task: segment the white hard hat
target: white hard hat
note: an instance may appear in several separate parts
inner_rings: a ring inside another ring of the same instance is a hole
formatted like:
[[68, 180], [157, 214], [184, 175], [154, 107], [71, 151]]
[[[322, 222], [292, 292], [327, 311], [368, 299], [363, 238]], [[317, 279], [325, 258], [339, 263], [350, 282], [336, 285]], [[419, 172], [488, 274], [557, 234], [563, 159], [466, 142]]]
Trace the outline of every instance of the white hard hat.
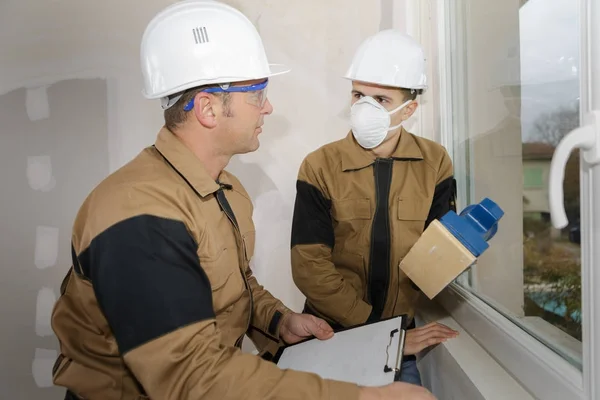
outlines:
[[235, 82], [265, 78], [290, 71], [285, 66], [269, 64], [265, 52], [261, 38], [251, 21], [239, 11], [228, 5], [212, 0], [185, 0], [174, 3], [157, 14], [146, 27], [141, 43], [141, 65], [145, 89], [143, 93], [146, 98], [151, 99], [163, 98], [190, 88], [204, 85]]
[[424, 50], [412, 37], [398, 31], [390, 29], [381, 31], [368, 38], [360, 45], [355, 54], [352, 63], [345, 76], [348, 79], [393, 87], [423, 90], [427, 88]]

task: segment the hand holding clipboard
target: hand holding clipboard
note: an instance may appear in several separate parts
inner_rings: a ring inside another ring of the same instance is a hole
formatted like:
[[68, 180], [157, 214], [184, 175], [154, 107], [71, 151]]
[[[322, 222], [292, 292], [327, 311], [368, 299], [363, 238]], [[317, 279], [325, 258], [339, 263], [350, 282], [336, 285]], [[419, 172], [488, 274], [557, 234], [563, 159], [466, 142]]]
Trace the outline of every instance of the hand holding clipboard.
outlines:
[[291, 369], [315, 373], [325, 378], [356, 383], [363, 386], [380, 386], [392, 383], [401, 370], [403, 348], [406, 335], [406, 316], [398, 316], [386, 320], [362, 325], [337, 332], [333, 338], [323, 341], [316, 339], [309, 339], [280, 349], [273, 360], [282, 369]]

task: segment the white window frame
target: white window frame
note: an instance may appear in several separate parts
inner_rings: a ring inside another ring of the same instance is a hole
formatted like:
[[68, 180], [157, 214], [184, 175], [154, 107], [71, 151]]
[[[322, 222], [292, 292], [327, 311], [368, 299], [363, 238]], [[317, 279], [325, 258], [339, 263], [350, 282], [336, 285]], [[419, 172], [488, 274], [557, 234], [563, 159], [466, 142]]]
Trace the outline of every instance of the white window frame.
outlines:
[[[437, 300], [464, 329], [534, 396], [541, 399], [600, 399], [600, 297], [600, 271], [592, 271], [591, 264], [600, 269], [600, 247], [593, 242], [600, 242], [600, 175], [599, 167], [594, 171], [584, 167], [581, 178], [581, 201], [582, 215], [592, 215], [591, 219], [582, 218], [582, 288], [583, 340], [583, 373], [474, 294], [457, 284], [452, 284], [438, 296]], [[409, 8], [409, 16], [420, 23], [412, 25], [408, 33], [419, 39], [426, 49], [428, 60], [436, 60], [433, 80], [436, 84], [430, 98], [439, 98], [439, 104], [425, 103], [424, 107], [436, 110], [422, 113], [437, 116], [432, 138], [443, 144], [452, 156], [453, 144], [452, 134], [458, 121], [454, 121], [448, 105], [459, 93], [452, 93], [450, 64], [446, 62], [451, 51], [455, 53], [463, 41], [448, 37], [447, 13], [452, 11], [449, 7], [462, 7], [464, 0], [419, 0], [416, 6]], [[592, 0], [579, 0], [581, 20], [581, 113], [591, 110], [592, 104], [600, 110], [600, 40], [593, 37], [600, 38], [600, 23], [595, 26], [590, 21], [600, 21], [600, 4]], [[593, 73], [595, 80], [595, 91], [589, 90], [589, 83]], [[459, 71], [460, 76], [466, 77], [466, 72]], [[591, 190], [593, 181], [596, 190]], [[459, 85], [464, 91], [467, 86]], [[463, 113], [463, 120], [468, 116]]]

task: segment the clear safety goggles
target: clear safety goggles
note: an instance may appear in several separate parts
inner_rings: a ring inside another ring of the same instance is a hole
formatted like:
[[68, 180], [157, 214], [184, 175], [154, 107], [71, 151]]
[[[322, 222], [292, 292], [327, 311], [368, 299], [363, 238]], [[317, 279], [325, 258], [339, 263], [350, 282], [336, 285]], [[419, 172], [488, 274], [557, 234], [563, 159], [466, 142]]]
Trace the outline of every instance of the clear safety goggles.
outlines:
[[[232, 86], [229, 84], [222, 84], [217, 87], [212, 87], [201, 90], [202, 92], [211, 93], [221, 93], [225, 92], [232, 93], [239, 92], [248, 94], [245, 97], [245, 101], [249, 104], [253, 105], [262, 109], [266, 103], [267, 97], [268, 78], [263, 82], [251, 85], [237, 86]], [[189, 111], [193, 109], [194, 105], [194, 97], [184, 106], [184, 111]]]

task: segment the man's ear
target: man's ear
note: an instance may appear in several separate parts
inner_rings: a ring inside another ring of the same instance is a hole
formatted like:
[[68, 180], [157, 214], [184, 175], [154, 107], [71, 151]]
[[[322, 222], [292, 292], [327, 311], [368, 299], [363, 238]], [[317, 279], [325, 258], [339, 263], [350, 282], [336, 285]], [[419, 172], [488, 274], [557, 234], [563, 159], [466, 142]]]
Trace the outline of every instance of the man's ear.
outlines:
[[193, 111], [195, 116], [199, 123], [207, 128], [214, 128], [217, 124], [217, 119], [216, 117], [217, 113], [214, 107], [216, 104], [215, 97], [208, 93], [204, 92], [200, 92], [195, 95], [194, 102], [194, 106]]
[[419, 105], [417, 101], [413, 101], [407, 105], [402, 111], [403, 111], [402, 120], [404, 121], [410, 118], [414, 113], [417, 109]]

